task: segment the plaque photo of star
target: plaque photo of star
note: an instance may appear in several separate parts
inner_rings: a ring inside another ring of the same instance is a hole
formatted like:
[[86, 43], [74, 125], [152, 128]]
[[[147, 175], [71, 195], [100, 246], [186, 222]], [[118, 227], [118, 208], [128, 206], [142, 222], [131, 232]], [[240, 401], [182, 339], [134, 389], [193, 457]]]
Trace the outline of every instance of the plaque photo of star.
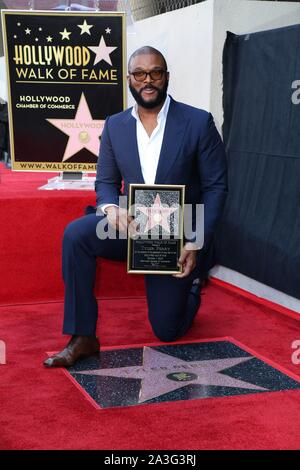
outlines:
[[137, 228], [133, 236], [128, 236], [127, 272], [133, 274], [142, 274], [149, 273], [160, 274], [172, 274], [180, 272], [181, 268], [178, 263], [183, 243], [183, 218], [185, 187], [184, 185], [162, 185], [130, 184], [129, 191], [129, 203], [130, 213], [133, 217]]

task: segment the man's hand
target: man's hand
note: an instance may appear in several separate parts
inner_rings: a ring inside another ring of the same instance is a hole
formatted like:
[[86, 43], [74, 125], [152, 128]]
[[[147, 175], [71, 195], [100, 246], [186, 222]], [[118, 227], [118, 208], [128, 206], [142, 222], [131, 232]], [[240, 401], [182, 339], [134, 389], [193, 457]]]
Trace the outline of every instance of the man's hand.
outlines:
[[181, 273], [175, 274], [172, 276], [178, 278], [182, 278], [186, 277], [192, 272], [196, 265], [196, 261], [197, 251], [196, 249], [187, 249], [191, 247], [187, 243], [183, 248], [178, 263], [180, 265], [183, 267], [183, 271]]
[[110, 206], [105, 209], [105, 210], [107, 217], [108, 222], [110, 226], [119, 231], [122, 232], [126, 233], [127, 231], [128, 226], [132, 220], [132, 219], [133, 218], [128, 215], [128, 211], [126, 209], [115, 206]]

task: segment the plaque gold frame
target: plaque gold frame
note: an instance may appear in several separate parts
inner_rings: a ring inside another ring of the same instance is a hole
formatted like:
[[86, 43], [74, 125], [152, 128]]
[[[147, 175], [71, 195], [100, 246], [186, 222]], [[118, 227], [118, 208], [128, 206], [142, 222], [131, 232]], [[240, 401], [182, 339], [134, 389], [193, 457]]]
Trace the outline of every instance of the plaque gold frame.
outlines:
[[[180, 254], [183, 247], [183, 221], [184, 211], [185, 189], [185, 185], [154, 184], [153, 185], [141, 184], [129, 184], [129, 208], [131, 208], [134, 202], [133, 199], [133, 191], [136, 189], [153, 189], [158, 191], [160, 190], [162, 191], [170, 189], [176, 190], [176, 189], [180, 190], [181, 195], [180, 196], [181, 215], [180, 217], [179, 238]], [[177, 271], [169, 270], [171, 271], [161, 270], [148, 270], [132, 269], [130, 263], [132, 252], [132, 240], [128, 233], [127, 235], [128, 242], [127, 245], [127, 273], [134, 274], [159, 274], [164, 275], [177, 274], [183, 271], [181, 266]], [[129, 215], [131, 215], [129, 211]]]

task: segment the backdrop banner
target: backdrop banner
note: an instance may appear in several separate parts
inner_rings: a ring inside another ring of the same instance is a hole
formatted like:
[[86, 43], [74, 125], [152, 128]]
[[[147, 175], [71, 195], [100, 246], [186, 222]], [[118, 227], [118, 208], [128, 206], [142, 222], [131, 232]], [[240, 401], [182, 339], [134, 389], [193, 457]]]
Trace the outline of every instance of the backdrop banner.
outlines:
[[37, 12], [2, 10], [4, 44], [9, 88], [9, 122], [11, 146], [12, 168], [16, 170], [53, 171], [95, 171], [102, 130], [107, 116], [122, 111], [126, 106], [125, 65], [126, 58], [125, 43], [125, 14], [118, 12]]
[[229, 191], [222, 222], [217, 239], [216, 252], [218, 263], [295, 297], [300, 298], [300, 105], [300, 25], [239, 36], [228, 33], [223, 55], [224, 125], [223, 129], [228, 158], [229, 172]]

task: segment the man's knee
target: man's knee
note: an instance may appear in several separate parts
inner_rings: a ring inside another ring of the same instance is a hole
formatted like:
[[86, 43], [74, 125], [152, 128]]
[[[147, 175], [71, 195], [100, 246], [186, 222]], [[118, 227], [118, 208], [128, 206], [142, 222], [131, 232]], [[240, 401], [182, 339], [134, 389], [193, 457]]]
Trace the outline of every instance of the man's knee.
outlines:
[[167, 312], [163, 319], [161, 315], [160, 316], [154, 315], [148, 312], [150, 322], [154, 333], [159, 340], [163, 342], [172, 342], [177, 340], [183, 336], [189, 328], [192, 322], [194, 315], [192, 316], [187, 313], [185, 306], [178, 306], [178, 308], [171, 311]]
[[[89, 223], [88, 224], [89, 221], [84, 218], [80, 218], [75, 220], [71, 222], [65, 227], [63, 239], [65, 244], [66, 243], [76, 244], [78, 243], [85, 240], [89, 237], [91, 231], [91, 227]], [[95, 227], [93, 230], [95, 231]]]
[[81, 229], [79, 232], [78, 227], [77, 220], [75, 220], [67, 225], [64, 230], [63, 241], [65, 243], [75, 243], [80, 240], [80, 239], [82, 236]]
[[172, 342], [177, 340], [178, 338], [178, 331], [176, 330], [165, 328], [160, 327], [156, 327], [152, 325], [152, 328], [155, 335], [160, 341], [165, 342]]

